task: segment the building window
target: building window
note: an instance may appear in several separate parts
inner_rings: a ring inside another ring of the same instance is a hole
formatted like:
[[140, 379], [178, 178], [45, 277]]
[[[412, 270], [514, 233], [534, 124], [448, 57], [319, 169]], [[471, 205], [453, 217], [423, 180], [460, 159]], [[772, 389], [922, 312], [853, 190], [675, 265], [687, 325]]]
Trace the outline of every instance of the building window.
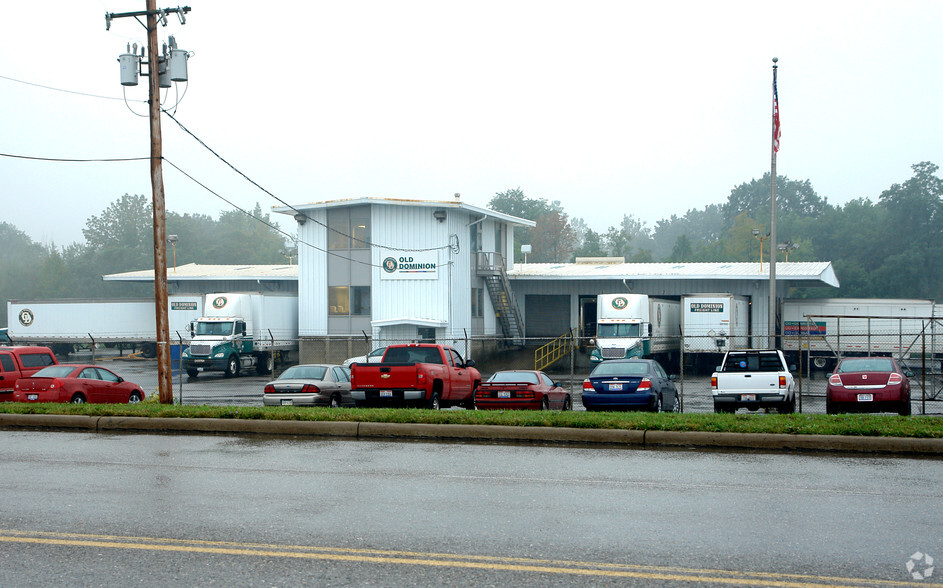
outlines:
[[351, 315], [371, 315], [370, 286], [352, 286], [350, 298], [351, 300]]
[[436, 337], [435, 328], [431, 327], [418, 327], [418, 337], [420, 343], [435, 343]]
[[368, 249], [370, 240], [370, 207], [362, 206], [350, 208], [350, 223], [352, 240], [351, 245], [351, 249]]
[[369, 316], [371, 313], [370, 294], [370, 286], [336, 286], [328, 288], [328, 314], [332, 316], [361, 315], [365, 315]]
[[370, 209], [366, 205], [356, 207], [334, 208], [327, 210], [328, 250], [369, 249], [370, 231]]
[[471, 317], [484, 317], [484, 305], [483, 288], [472, 288], [471, 295]]

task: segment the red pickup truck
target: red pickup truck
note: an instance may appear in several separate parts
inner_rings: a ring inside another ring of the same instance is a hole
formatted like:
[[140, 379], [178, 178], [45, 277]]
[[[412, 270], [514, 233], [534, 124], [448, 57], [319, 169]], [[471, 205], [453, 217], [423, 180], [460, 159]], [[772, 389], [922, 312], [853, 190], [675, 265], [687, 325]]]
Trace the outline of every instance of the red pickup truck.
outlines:
[[52, 351], [47, 347], [25, 346], [9, 347], [0, 347], [0, 402], [12, 401], [15, 385], [18, 379], [31, 376], [43, 368], [58, 363]]
[[351, 365], [351, 395], [358, 406], [378, 406], [417, 405], [437, 410], [442, 407], [456, 405], [471, 409], [475, 408], [475, 391], [482, 380], [473, 360], [463, 360], [460, 354], [452, 347], [435, 344], [402, 344], [388, 346], [380, 363], [355, 363]]

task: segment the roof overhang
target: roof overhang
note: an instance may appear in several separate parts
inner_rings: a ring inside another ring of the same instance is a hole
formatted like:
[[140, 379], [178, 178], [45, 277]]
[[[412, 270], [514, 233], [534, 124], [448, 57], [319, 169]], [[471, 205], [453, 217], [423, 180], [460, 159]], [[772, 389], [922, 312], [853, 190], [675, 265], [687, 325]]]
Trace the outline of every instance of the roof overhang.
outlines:
[[[298, 265], [204, 265], [193, 263], [167, 269], [167, 281], [204, 281], [208, 280], [247, 281], [298, 281]], [[136, 282], [154, 282], [155, 274], [154, 269], [119, 273], [101, 276], [104, 281]]]
[[417, 318], [413, 317], [401, 317], [403, 318], [398, 318], [378, 320], [371, 321], [371, 325], [375, 327], [380, 327], [400, 325], [406, 324], [427, 327], [447, 327], [447, 322], [443, 320]]

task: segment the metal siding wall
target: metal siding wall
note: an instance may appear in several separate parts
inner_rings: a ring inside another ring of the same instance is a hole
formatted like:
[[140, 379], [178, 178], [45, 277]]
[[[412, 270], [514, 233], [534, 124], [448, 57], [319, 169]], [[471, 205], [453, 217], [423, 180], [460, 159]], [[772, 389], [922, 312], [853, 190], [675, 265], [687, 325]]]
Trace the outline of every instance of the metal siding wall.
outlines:
[[328, 334], [327, 309], [327, 239], [325, 226], [326, 222], [326, 213], [323, 209], [306, 212], [310, 218], [304, 225], [299, 225], [299, 259], [298, 302], [299, 336], [319, 336]]

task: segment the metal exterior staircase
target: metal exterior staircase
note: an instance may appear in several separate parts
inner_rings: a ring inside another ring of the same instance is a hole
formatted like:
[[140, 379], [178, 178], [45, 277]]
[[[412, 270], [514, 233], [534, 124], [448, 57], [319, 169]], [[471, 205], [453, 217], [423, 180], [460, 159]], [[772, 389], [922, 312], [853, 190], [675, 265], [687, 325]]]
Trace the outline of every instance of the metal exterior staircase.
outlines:
[[524, 327], [521, 313], [511, 289], [507, 275], [503, 256], [496, 252], [478, 252], [477, 259], [477, 275], [484, 279], [497, 317], [505, 335], [513, 345], [524, 346]]

